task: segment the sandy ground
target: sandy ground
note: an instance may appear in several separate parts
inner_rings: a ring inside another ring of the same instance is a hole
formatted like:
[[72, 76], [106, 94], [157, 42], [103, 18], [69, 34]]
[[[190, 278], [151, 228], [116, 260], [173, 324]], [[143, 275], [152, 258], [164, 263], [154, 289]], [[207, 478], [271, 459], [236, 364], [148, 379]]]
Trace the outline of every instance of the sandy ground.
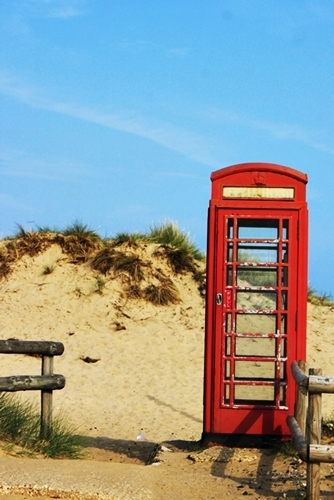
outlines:
[[[54, 340], [64, 343], [65, 353], [54, 360], [54, 372], [66, 376], [66, 388], [54, 392], [54, 410], [66, 415], [78, 434], [88, 436], [87, 461], [41, 460], [4, 456], [0, 457], [2, 493], [12, 496], [15, 491], [26, 497], [39, 493], [49, 497], [108, 498], [123, 499], [228, 498], [251, 495], [255, 498], [283, 498], [282, 494], [291, 495], [305, 484], [305, 465], [264, 450], [232, 450], [226, 459], [220, 450], [211, 449], [210, 454], [199, 459], [188, 458], [202, 434], [204, 303], [191, 276], [187, 274], [171, 277], [180, 291], [181, 303], [172, 306], [157, 307], [138, 299], [128, 299], [124, 293], [125, 276], [104, 278], [103, 287], [99, 289], [96, 273], [85, 264], [80, 265], [70, 264], [59, 247], [54, 246], [36, 258], [23, 257], [7, 280], [0, 282], [0, 330], [2, 339], [37, 340]], [[332, 367], [334, 308], [309, 305], [308, 326], [308, 360], [311, 367], [321, 367], [325, 375], [334, 375]], [[20, 355], [0, 355], [2, 375], [40, 374], [41, 359]], [[324, 498], [334, 495], [334, 471], [331, 466], [322, 466]], [[325, 395], [323, 399], [323, 415], [328, 416], [334, 411], [334, 396]], [[38, 406], [40, 397], [37, 391], [22, 394]], [[145, 465], [161, 443], [166, 447], [150, 465]], [[156, 261], [147, 248], [146, 253], [153, 264], [162, 268], [166, 263]], [[51, 274], [43, 275], [45, 265], [56, 267]]]

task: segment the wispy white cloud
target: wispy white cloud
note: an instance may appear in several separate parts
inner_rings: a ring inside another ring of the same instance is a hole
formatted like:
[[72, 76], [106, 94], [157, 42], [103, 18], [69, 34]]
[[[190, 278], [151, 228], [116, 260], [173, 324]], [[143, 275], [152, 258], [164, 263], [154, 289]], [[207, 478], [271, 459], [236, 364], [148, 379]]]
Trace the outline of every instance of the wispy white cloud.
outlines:
[[15, 79], [3, 73], [0, 76], [0, 93], [7, 95], [31, 107], [42, 109], [83, 120], [116, 130], [125, 132], [154, 142], [162, 146], [179, 153], [197, 162], [205, 164], [211, 167], [218, 167], [222, 164], [215, 157], [211, 150], [212, 147], [209, 140], [201, 135], [170, 123], [153, 118], [143, 116], [133, 112], [121, 112], [107, 113], [101, 110], [72, 103], [60, 102], [43, 97], [38, 89], [24, 86]]
[[58, 18], [64, 20], [86, 14], [87, 10], [86, 8], [87, 0], [24, 0], [20, 5], [20, 10], [22, 14], [25, 13], [38, 17]]
[[53, 181], [67, 181], [75, 178], [77, 183], [84, 177], [96, 175], [89, 167], [80, 163], [62, 157], [46, 158], [38, 157], [22, 151], [0, 147], [0, 175], [13, 177], [24, 178], [43, 179]]
[[70, 6], [63, 6], [65, 7], [61, 8], [50, 9], [50, 11], [46, 13], [46, 16], [50, 18], [57, 18], [66, 20], [67, 19], [74, 17], [76, 17], [85, 13], [85, 11], [80, 10]]
[[218, 110], [212, 110], [206, 113], [207, 117], [215, 122], [219, 121], [227, 123], [235, 124], [242, 127], [253, 129], [261, 130], [269, 134], [274, 138], [280, 140], [293, 140], [302, 143], [311, 148], [334, 155], [334, 149], [318, 138], [318, 133], [307, 130], [299, 125], [284, 123], [275, 123], [263, 120], [255, 119], [251, 119], [233, 112]]

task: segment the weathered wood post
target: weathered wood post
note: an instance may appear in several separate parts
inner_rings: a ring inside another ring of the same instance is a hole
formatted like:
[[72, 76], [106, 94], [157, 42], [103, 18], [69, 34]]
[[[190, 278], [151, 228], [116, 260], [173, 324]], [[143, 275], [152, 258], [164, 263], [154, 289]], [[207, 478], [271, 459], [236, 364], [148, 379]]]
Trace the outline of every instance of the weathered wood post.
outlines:
[[41, 375], [25, 375], [5, 377], [0, 377], [0, 391], [8, 392], [12, 392], [34, 390], [41, 390], [41, 429], [40, 434], [42, 438], [46, 439], [49, 435], [52, 425], [52, 398], [53, 390], [57, 390], [62, 389], [65, 385], [65, 379], [63, 375], [53, 373], [53, 357], [61, 355], [64, 351], [64, 347], [62, 343], [49, 341], [27, 341], [5, 340], [0, 340], [0, 353], [15, 354], [42, 355], [42, 364]]
[[[53, 396], [53, 390], [41, 390], [41, 438], [47, 439], [51, 431], [52, 425]], [[42, 363], [41, 376], [53, 376], [53, 356], [42, 355]]]
[[[304, 391], [303, 388], [297, 385], [297, 393], [296, 402], [295, 417], [297, 421], [303, 436], [307, 435], [306, 434], [306, 420], [307, 414], [308, 396], [307, 387]], [[308, 377], [308, 365], [304, 360], [298, 361], [298, 366], [303, 373], [304, 373], [305, 377]]]
[[[317, 393], [310, 393], [309, 394], [307, 435], [307, 440], [310, 445], [315, 444], [321, 444], [321, 402], [322, 396], [321, 392]], [[320, 462], [314, 462], [310, 456], [310, 459], [307, 463], [307, 485], [306, 500], [320, 500]], [[309, 375], [322, 375], [322, 370], [320, 369], [309, 369]]]

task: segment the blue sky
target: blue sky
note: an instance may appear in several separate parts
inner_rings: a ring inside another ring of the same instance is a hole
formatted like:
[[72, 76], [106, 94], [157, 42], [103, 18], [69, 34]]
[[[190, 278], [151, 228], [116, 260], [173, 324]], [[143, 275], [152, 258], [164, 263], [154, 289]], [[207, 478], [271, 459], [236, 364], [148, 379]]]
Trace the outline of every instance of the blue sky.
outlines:
[[0, 236], [14, 234], [17, 222], [26, 228], [49, 225], [63, 228], [78, 219], [108, 237], [122, 231], [144, 231], [166, 219], [176, 220], [181, 229], [188, 232], [200, 248], [205, 249], [207, 208], [210, 196], [210, 172], [226, 166], [247, 161], [262, 161], [286, 165], [309, 174], [308, 199], [310, 214], [309, 284], [322, 292], [334, 293], [334, 191], [334, 2], [330, 0], [208, 0], [202, 2], [191, 0], [0, 0]]

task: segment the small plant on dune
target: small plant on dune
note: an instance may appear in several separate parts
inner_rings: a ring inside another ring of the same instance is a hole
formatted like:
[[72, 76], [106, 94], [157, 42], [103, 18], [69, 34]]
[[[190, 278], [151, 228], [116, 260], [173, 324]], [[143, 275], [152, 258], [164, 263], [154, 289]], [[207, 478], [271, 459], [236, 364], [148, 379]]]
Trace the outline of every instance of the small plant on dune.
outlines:
[[61, 418], [54, 418], [52, 426], [49, 433], [48, 439], [41, 439], [40, 434], [40, 415], [35, 412], [31, 404], [22, 402], [10, 395], [5, 394], [1, 394], [0, 399], [0, 438], [6, 442], [6, 450], [12, 449], [14, 445], [20, 448], [21, 453], [38, 453], [51, 458], [81, 458], [83, 455], [83, 444], [82, 439], [75, 435], [73, 429]]
[[56, 227], [52, 228], [48, 226], [37, 226], [37, 232], [41, 234], [59, 234], [61, 231], [57, 228]]
[[181, 231], [180, 230], [177, 223], [172, 221], [166, 221], [159, 226], [153, 226], [150, 231], [147, 237], [150, 242], [159, 244], [164, 245], [168, 245], [175, 248], [182, 249], [189, 253], [194, 259], [199, 260], [204, 260], [204, 255], [196, 246], [191, 240], [188, 234]]
[[114, 265], [114, 270], [117, 272], [125, 272], [129, 274], [132, 279], [136, 282], [140, 282], [144, 277], [143, 268], [144, 264], [142, 260], [135, 254], [130, 254], [130, 255], [119, 252], [117, 252], [115, 256]]
[[47, 240], [43, 238], [40, 234], [32, 230], [27, 232], [21, 225], [17, 224], [18, 229], [14, 236], [7, 244], [7, 250], [8, 256], [12, 262], [17, 260], [26, 254], [32, 257], [36, 255], [47, 248], [50, 244]]
[[84, 262], [89, 258], [92, 253], [103, 246], [103, 241], [96, 231], [90, 229], [87, 225], [77, 221], [66, 228], [61, 235], [57, 235], [57, 242], [63, 249], [67, 253], [72, 256], [72, 262], [76, 263], [80, 262]]
[[77, 286], [75, 289], [75, 292], [78, 297], [80, 297], [84, 294], [83, 293], [80, 287]]
[[12, 269], [11, 268], [10, 264], [1, 254], [0, 256], [0, 279], [7, 277], [10, 273]]
[[112, 246], [116, 247], [121, 245], [126, 244], [130, 247], [137, 247], [139, 243], [143, 242], [143, 241], [147, 240], [147, 236], [145, 234], [136, 232], [132, 233], [129, 233], [123, 232], [121, 233], [117, 233], [116, 235], [111, 241]]
[[278, 453], [284, 457], [285, 458], [297, 458], [298, 454], [296, 448], [292, 439], [291, 440], [281, 441], [278, 442], [274, 447]]
[[193, 277], [198, 286], [198, 292], [199, 290], [201, 296], [204, 297], [205, 297], [206, 291], [206, 271], [204, 270], [197, 270], [193, 273]]
[[86, 224], [84, 224], [80, 221], [79, 220], [75, 220], [74, 222], [65, 228], [61, 233], [65, 236], [73, 236], [79, 238], [89, 238], [92, 240], [96, 240], [100, 241], [102, 239], [101, 238], [97, 232], [93, 230]]
[[134, 280], [138, 282], [142, 280], [144, 276], [143, 270], [144, 262], [134, 253], [128, 254], [112, 249], [114, 248], [106, 247], [96, 254], [91, 263], [92, 268], [106, 275], [112, 268], [117, 273], [126, 272]]
[[95, 287], [94, 291], [99, 294], [102, 295], [102, 293], [106, 283], [105, 282], [100, 276], [96, 276], [95, 279]]
[[175, 286], [171, 280], [166, 278], [157, 285], [151, 284], [145, 288], [143, 292], [144, 298], [155, 305], [164, 305], [175, 304], [179, 302], [180, 300], [179, 294]]
[[143, 297], [143, 292], [138, 283], [132, 283], [128, 285], [125, 290], [126, 292], [126, 296], [129, 298], [135, 299], [139, 299]]
[[50, 274], [55, 270], [56, 266], [55, 264], [50, 264], [52, 265], [45, 265], [43, 268], [42, 275], [48, 275]]
[[334, 437], [334, 413], [332, 413], [329, 417], [322, 419], [322, 429], [323, 435], [327, 437], [332, 438]]
[[314, 288], [310, 287], [308, 289], [308, 302], [314, 305], [327, 306], [333, 306], [334, 304], [333, 300], [331, 296], [331, 295], [325, 293], [319, 294]]
[[95, 255], [90, 264], [93, 269], [100, 272], [101, 273], [106, 275], [110, 270], [113, 267], [115, 259], [115, 251], [113, 248], [107, 247], [101, 250]]
[[169, 265], [175, 273], [181, 273], [189, 271], [194, 273], [196, 270], [193, 257], [186, 248], [175, 248], [164, 244], [159, 247], [153, 254], [157, 256], [161, 255], [165, 256]]

